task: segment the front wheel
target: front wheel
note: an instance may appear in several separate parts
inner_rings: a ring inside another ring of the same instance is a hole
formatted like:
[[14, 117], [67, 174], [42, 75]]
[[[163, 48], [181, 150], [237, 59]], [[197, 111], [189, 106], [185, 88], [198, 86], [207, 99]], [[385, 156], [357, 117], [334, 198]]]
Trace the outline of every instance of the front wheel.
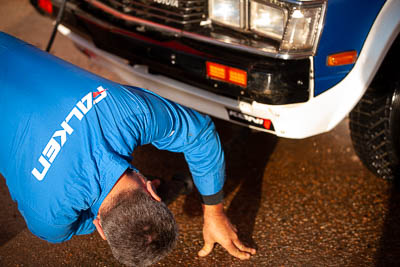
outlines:
[[378, 176], [387, 179], [399, 178], [400, 174], [400, 82], [395, 82], [386, 90], [380, 90], [371, 86], [357, 105], [350, 113], [350, 124], [351, 138], [356, 152], [364, 165]]

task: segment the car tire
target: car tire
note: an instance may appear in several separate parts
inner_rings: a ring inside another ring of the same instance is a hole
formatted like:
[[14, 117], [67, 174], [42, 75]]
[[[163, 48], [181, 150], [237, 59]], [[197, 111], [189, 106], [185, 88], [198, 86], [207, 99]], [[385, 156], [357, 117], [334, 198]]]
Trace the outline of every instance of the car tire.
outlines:
[[400, 82], [388, 84], [385, 90], [375, 87], [370, 87], [363, 97], [350, 114], [350, 124], [351, 138], [355, 151], [365, 166], [378, 176], [387, 179], [399, 179], [400, 160]]

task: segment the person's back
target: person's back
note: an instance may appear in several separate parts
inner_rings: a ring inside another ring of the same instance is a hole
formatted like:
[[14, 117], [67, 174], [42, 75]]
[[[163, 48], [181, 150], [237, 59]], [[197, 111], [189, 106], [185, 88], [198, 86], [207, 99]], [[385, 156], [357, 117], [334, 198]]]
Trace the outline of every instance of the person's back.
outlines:
[[[108, 91], [114, 87], [118, 89], [118, 85], [79, 69], [74, 66], [55, 58], [48, 60], [40, 60], [48, 55], [5, 34], [1, 34], [0, 56], [5, 64], [0, 64], [0, 112], [0, 171], [5, 178], [13, 199], [18, 202], [18, 206], [32, 232], [48, 241], [59, 242], [68, 239], [74, 234], [84, 234], [94, 231], [92, 221], [102, 201], [116, 181], [129, 166], [128, 159], [137, 140], [123, 140], [121, 131], [127, 130], [118, 122], [125, 114], [119, 114], [125, 110], [113, 109], [118, 97], [123, 98], [127, 91], [115, 90], [111, 97]], [[122, 142], [131, 142], [128, 146]]]

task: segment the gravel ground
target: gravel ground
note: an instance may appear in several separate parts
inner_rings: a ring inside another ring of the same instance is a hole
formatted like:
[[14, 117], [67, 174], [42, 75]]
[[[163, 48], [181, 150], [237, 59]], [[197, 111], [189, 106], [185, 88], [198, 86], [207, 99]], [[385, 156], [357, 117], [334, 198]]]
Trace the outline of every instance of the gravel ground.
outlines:
[[[197, 193], [179, 197], [170, 207], [180, 225], [180, 237], [176, 250], [155, 266], [400, 266], [400, 232], [399, 193], [391, 183], [377, 178], [364, 167], [354, 153], [349, 135], [347, 118], [331, 132], [302, 140], [281, 139], [267, 134], [254, 132], [219, 120], [215, 120], [226, 153], [227, 163], [227, 180], [225, 188], [226, 199], [225, 204], [227, 213], [233, 223], [238, 227], [241, 239], [249, 245], [257, 248], [257, 254], [247, 261], [240, 261], [229, 255], [218, 244], [210, 256], [203, 258], [197, 257], [197, 252], [202, 246], [202, 224], [201, 207]], [[96, 234], [75, 237], [62, 244], [50, 244], [35, 237], [28, 230], [14, 203], [10, 199], [4, 179], [0, 178], [0, 201], [3, 207], [0, 216], [0, 266], [119, 266], [112, 256], [107, 244]], [[44, 49], [52, 29], [52, 22], [42, 17], [32, 8], [27, 0], [0, 1], [0, 30], [15, 36]], [[158, 150], [150, 146], [143, 146], [134, 152], [134, 164], [144, 173], [156, 176], [171, 177], [175, 172], [187, 171], [187, 166], [182, 155]], [[112, 80], [121, 81], [116, 75], [93, 64], [83, 55], [64, 36], [58, 35], [52, 50], [53, 54], [90, 71]]]

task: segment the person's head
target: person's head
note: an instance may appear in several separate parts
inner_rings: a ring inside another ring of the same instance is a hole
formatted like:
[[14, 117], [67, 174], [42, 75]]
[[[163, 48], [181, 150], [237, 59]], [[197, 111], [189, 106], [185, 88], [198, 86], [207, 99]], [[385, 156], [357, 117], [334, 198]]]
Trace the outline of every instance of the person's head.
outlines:
[[103, 238], [107, 240], [111, 248], [114, 257], [122, 263], [129, 266], [147, 266], [158, 261], [168, 253], [174, 247], [177, 237], [177, 226], [172, 214], [165, 205], [154, 192], [154, 188], [140, 174], [133, 172], [128, 172], [128, 185], [120, 186], [113, 188], [113, 192], [105, 205], [100, 209], [98, 221], [95, 224]]

